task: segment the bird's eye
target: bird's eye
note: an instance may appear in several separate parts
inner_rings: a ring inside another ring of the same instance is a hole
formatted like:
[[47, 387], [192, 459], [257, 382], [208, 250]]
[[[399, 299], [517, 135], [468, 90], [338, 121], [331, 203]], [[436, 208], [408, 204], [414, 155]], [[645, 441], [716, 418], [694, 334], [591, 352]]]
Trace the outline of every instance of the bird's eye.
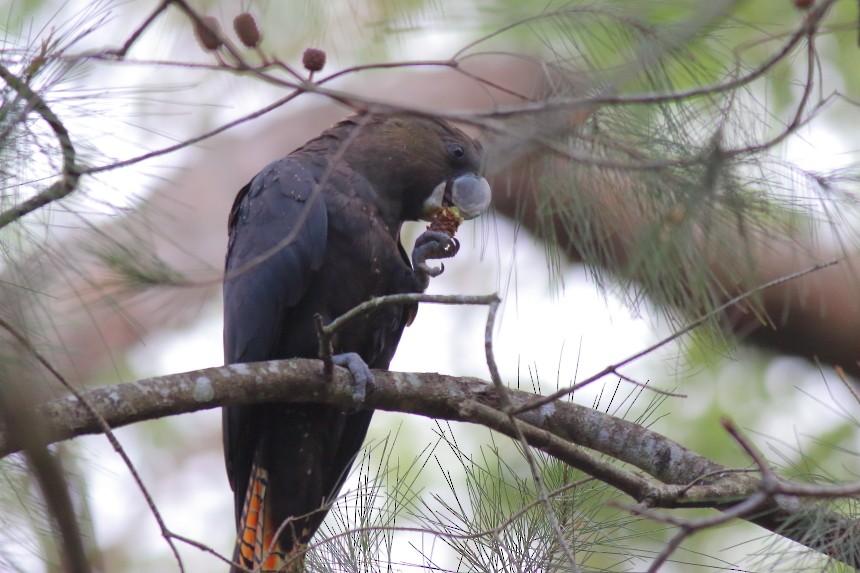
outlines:
[[464, 157], [466, 152], [464, 148], [460, 145], [452, 145], [450, 148], [450, 152], [454, 157], [459, 159]]

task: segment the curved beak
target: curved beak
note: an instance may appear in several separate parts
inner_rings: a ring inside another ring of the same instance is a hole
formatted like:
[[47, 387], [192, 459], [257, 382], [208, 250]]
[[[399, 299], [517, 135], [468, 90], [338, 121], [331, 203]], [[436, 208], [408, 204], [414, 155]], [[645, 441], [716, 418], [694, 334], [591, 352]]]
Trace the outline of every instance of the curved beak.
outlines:
[[441, 182], [424, 202], [422, 211], [424, 216], [429, 220], [440, 210], [449, 207], [457, 207], [460, 216], [464, 219], [472, 219], [486, 211], [490, 204], [491, 198], [491, 187], [485, 178], [469, 173], [459, 176], [454, 179]]

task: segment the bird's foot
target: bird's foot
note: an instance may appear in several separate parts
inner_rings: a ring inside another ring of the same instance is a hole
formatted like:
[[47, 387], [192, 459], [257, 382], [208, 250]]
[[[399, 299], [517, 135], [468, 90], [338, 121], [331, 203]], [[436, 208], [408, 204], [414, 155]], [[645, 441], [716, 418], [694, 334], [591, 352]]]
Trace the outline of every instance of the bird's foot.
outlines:
[[458, 240], [441, 231], [425, 231], [416, 240], [412, 253], [412, 261], [414, 269], [422, 276], [425, 282], [429, 284], [429, 278], [439, 276], [444, 270], [444, 264], [440, 263], [440, 267], [431, 267], [425, 261], [432, 259], [453, 258], [459, 250], [460, 245]]
[[347, 368], [353, 376], [354, 382], [353, 399], [357, 405], [363, 404], [366, 397], [367, 387], [373, 383], [374, 379], [373, 375], [369, 367], [366, 363], [357, 353], [351, 352], [336, 354], [331, 357], [333, 364]]

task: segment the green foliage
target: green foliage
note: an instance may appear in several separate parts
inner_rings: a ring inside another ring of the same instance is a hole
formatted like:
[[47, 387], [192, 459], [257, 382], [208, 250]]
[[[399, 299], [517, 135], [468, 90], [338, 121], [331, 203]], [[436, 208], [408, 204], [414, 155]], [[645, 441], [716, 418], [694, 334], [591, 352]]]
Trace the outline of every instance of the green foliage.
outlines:
[[328, 519], [324, 522], [306, 559], [306, 565], [310, 571], [350, 571], [373, 572], [385, 570], [390, 567], [394, 545], [394, 531], [402, 521], [403, 517], [417, 502], [419, 491], [416, 484], [432, 452], [432, 447], [414, 457], [402, 467], [395, 453], [397, 432], [363, 449], [353, 471], [357, 478], [357, 486], [339, 497]]
[[[55, 520], [46, 506], [35, 477], [23, 454], [15, 454], [0, 460], [0, 515], [0, 570], [11, 572], [32, 572], [42, 566], [47, 573], [60, 572], [64, 570], [63, 556], [55, 530]], [[80, 524], [86, 539], [86, 549], [91, 559], [97, 559], [98, 552], [93, 543], [92, 518], [87, 497], [83, 493], [86, 488], [85, 481], [70, 452], [71, 448], [60, 446], [51, 449], [54, 455], [63, 459], [66, 482], [74, 496]]]
[[[433, 503], [427, 502], [417, 518], [438, 534], [455, 553], [458, 571], [557, 571], [568, 570], [569, 566], [546, 516], [544, 507], [538, 501], [534, 483], [521, 466], [512, 465], [508, 446], [503, 450], [492, 441], [473, 455], [467, 454], [453, 435], [443, 429], [439, 434], [457, 461], [457, 478], [452, 467], [442, 468], [449, 488], [447, 495], [436, 494]], [[648, 537], [633, 526], [639, 520], [611, 504], [624, 496], [541, 454], [535, 455], [542, 478], [551, 495], [552, 507], [580, 565], [591, 570], [613, 570], [617, 564], [635, 560], [646, 550], [634, 543]], [[429, 554], [426, 561], [434, 562]]]
[[93, 253], [106, 269], [114, 273], [114, 279], [113, 284], [108, 283], [104, 286], [111, 286], [130, 291], [142, 291], [155, 287], [174, 287], [187, 285], [188, 281], [183, 275], [170, 267], [163, 261], [147, 250], [125, 246], [117, 243], [112, 244], [100, 245], [97, 250]]
[[[0, 503], [4, 509], [0, 516], [0, 522], [4, 546], [15, 547], [16, 552], [6, 551], [0, 552], [0, 563], [4, 569], [11, 571], [28, 571], [28, 566], [43, 556], [56, 558], [57, 553], [49, 526], [49, 516], [45, 514], [44, 508], [32, 490], [33, 476], [29, 474], [27, 466], [22, 456], [15, 455], [0, 461], [0, 478], [2, 482]], [[18, 511], [10, 511], [13, 507]]]
[[[382, 571], [389, 567], [399, 534], [388, 528], [401, 528], [420, 533], [420, 541], [411, 543], [421, 562], [413, 565], [455, 571], [564, 571], [569, 567], [537, 499], [534, 484], [521, 464], [512, 464], [508, 457], [518, 451], [506, 442], [502, 447], [492, 442], [470, 455], [449, 427], [438, 425], [436, 443], [403, 469], [390, 455], [393, 449], [387, 440], [367, 449], [358, 468], [358, 487], [339, 500], [321, 532], [319, 545], [308, 554], [308, 569], [315, 571]], [[591, 570], [624, 571], [630, 562], [645, 562], [652, 551], [641, 547], [659, 539], [661, 527], [642, 522], [612, 503], [623, 498], [618, 492], [545, 456], [536, 454], [542, 476], [550, 491], [553, 508], [576, 551], [578, 561]], [[414, 489], [419, 473], [431, 471], [433, 458], [448, 490], [428, 495]], [[448, 552], [439, 550], [439, 541], [449, 548]], [[378, 561], [387, 554], [388, 560]]]

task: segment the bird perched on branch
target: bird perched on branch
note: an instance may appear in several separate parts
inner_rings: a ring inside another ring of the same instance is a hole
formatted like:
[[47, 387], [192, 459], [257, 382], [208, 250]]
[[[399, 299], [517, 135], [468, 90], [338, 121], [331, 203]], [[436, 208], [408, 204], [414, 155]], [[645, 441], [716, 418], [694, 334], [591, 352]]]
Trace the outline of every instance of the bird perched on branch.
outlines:
[[[316, 314], [326, 323], [372, 297], [390, 294], [422, 292], [442, 269], [429, 266], [426, 261], [453, 257], [459, 248], [450, 226], [450, 219], [473, 218], [489, 207], [490, 187], [482, 175], [483, 153], [479, 142], [437, 119], [402, 115], [380, 115], [364, 113], [342, 121], [283, 158], [268, 165], [239, 192], [229, 216], [229, 238], [224, 289], [224, 345], [227, 364], [297, 357], [318, 357]], [[372, 415], [372, 410], [339, 408], [323, 404], [261, 404], [224, 407], [223, 434], [227, 472], [234, 494], [238, 536], [234, 560], [245, 568], [264, 571], [301, 570], [304, 548], [321, 523], [331, 502], [337, 495], [362, 444]], [[415, 317], [417, 305], [382, 307], [345, 326], [333, 339], [334, 363], [350, 368], [359, 397], [372, 378], [370, 368], [387, 369], [404, 329]], [[435, 218], [442, 212], [448, 221], [441, 230], [429, 229], [417, 238], [410, 260], [399, 238], [403, 221]]]

